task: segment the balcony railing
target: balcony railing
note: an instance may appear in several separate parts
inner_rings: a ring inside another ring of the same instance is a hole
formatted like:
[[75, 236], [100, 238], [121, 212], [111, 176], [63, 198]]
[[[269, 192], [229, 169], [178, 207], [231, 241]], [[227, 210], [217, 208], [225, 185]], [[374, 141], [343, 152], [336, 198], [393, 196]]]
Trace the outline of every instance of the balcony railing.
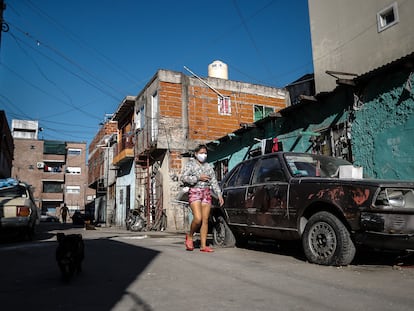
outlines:
[[130, 132], [131, 133], [125, 134], [123, 135], [121, 141], [113, 146], [114, 148], [114, 154], [113, 163], [114, 165], [118, 165], [125, 161], [129, 159], [134, 158], [134, 133]]

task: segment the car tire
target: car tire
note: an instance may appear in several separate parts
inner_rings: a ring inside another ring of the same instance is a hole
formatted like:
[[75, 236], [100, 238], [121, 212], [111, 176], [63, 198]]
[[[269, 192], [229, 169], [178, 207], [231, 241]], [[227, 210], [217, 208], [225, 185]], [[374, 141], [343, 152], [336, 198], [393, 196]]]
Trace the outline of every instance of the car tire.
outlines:
[[356, 249], [348, 230], [342, 222], [334, 215], [328, 212], [318, 212], [310, 218], [305, 227], [302, 237], [302, 243], [305, 255], [310, 262], [321, 265], [342, 266], [350, 264], [355, 256]]
[[226, 222], [222, 216], [218, 216], [216, 221], [214, 222], [212, 230], [213, 240], [213, 244], [217, 247], [225, 247], [229, 248], [231, 247], [235, 247], [236, 243], [236, 240], [234, 235]]
[[248, 246], [249, 240], [247, 236], [245, 235], [240, 234], [236, 234], [235, 236], [236, 240], [236, 247], [241, 248], [246, 248]]

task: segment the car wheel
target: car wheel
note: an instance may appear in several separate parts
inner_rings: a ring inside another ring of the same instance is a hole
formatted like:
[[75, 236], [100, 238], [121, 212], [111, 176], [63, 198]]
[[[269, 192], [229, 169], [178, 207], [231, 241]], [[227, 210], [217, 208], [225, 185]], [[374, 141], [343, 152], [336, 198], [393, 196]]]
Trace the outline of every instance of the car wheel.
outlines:
[[222, 216], [218, 216], [216, 221], [213, 225], [212, 231], [213, 237], [213, 242], [215, 246], [220, 247], [235, 247], [236, 241], [235, 237], [232, 232], [228, 225]]
[[311, 217], [305, 227], [302, 237], [302, 242], [305, 255], [310, 262], [322, 265], [327, 265], [338, 266], [350, 264], [354, 258], [356, 250], [348, 230], [340, 220], [332, 214], [327, 212], [319, 212]]

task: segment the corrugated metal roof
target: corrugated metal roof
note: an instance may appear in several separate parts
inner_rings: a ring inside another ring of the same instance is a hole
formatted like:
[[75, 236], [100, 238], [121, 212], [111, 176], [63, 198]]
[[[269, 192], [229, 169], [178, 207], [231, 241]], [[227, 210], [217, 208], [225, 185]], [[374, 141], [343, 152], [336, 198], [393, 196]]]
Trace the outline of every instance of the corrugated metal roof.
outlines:
[[413, 70], [414, 66], [414, 52], [388, 63], [376, 68], [357, 77], [353, 80], [357, 83], [362, 83], [378, 75], [383, 74], [389, 71], [395, 71], [395, 69], [400, 67], [401, 68], [407, 70]]

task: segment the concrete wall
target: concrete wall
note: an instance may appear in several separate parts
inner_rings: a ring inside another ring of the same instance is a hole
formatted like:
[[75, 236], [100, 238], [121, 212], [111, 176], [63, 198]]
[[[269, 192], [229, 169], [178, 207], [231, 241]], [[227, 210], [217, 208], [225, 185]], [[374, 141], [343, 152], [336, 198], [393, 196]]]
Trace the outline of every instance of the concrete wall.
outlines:
[[[414, 1], [368, 0], [361, 1], [357, 0], [309, 0], [309, 8], [314, 70], [317, 93], [331, 91], [335, 86], [335, 79], [324, 72], [328, 70], [352, 73], [360, 75], [413, 52], [414, 40], [412, 33], [414, 27], [414, 20], [412, 16], [414, 9]], [[377, 28], [377, 13], [394, 2], [398, 5], [399, 23], [381, 32]]]
[[352, 127], [353, 149], [356, 164], [364, 167], [364, 172], [373, 177], [389, 179], [414, 179], [414, 88], [408, 88], [409, 80], [413, 86], [414, 80], [409, 74], [399, 73], [374, 78], [366, 87], [360, 97], [365, 99], [363, 104], [355, 113], [355, 121]]

